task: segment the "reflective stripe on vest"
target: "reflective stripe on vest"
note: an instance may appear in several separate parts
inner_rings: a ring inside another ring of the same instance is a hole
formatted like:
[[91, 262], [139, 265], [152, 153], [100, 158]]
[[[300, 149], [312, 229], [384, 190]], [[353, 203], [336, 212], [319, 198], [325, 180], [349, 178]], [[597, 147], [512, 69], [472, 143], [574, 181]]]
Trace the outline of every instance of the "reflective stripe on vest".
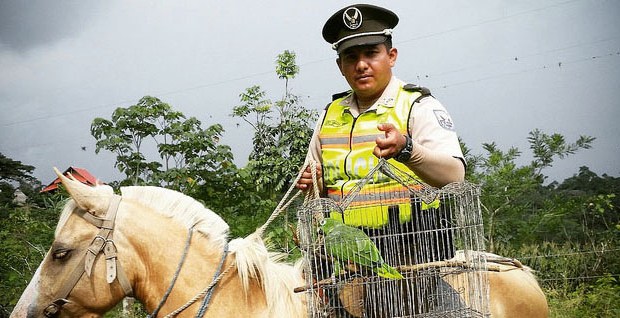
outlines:
[[[324, 120], [319, 133], [322, 155], [323, 167], [323, 180], [328, 196], [338, 202], [352, 190], [361, 179], [366, 178], [371, 169], [377, 165], [379, 159], [373, 155], [376, 138], [383, 138], [385, 134], [377, 129], [377, 123], [391, 123], [403, 134], [408, 134], [408, 120], [413, 102], [422, 95], [418, 92], [411, 92], [400, 88], [393, 105], [377, 105], [376, 109], [362, 113], [356, 118], [350, 113], [349, 106], [341, 104], [345, 98], [336, 99], [327, 109]], [[365, 185], [349, 206], [344, 212], [344, 216], [339, 213], [333, 212], [332, 217], [343, 220], [347, 225], [380, 228], [387, 224], [389, 220], [388, 210], [389, 206], [399, 206], [399, 221], [406, 222], [411, 219], [411, 204], [408, 189], [380, 172], [372, 176], [372, 181]], [[411, 171], [405, 165], [390, 158], [389, 162], [402, 171]], [[415, 179], [420, 179], [411, 172]]]

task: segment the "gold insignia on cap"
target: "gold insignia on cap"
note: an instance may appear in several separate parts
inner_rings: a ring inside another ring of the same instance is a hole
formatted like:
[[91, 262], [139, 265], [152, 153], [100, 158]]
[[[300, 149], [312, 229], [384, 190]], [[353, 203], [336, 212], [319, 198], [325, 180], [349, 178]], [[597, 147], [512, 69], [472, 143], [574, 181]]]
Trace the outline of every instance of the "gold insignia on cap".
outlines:
[[362, 15], [360, 10], [355, 7], [350, 7], [343, 12], [343, 21], [346, 27], [347, 27], [352, 30], [358, 29], [361, 26], [362, 22]]

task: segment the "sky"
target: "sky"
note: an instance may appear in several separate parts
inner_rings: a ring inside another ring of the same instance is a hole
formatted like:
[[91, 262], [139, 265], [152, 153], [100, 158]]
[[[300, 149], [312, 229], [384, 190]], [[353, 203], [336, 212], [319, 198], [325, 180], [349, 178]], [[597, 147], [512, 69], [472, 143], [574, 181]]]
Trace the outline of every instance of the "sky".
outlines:
[[[286, 49], [296, 52], [300, 73], [288, 83], [292, 93], [301, 96], [305, 107], [320, 110], [331, 100], [331, 95], [349, 89], [335, 65], [335, 53], [320, 35], [323, 24], [336, 10], [355, 3], [349, 1], [321, 0], [209, 1], [82, 1], [0, 0], [0, 153], [36, 168], [33, 175], [46, 184], [54, 179], [52, 168], [83, 167], [105, 182], [121, 179], [121, 175], [114, 167], [115, 157], [105, 150], [95, 155], [95, 140], [90, 134], [90, 124], [95, 117], [110, 118], [115, 108], [131, 106], [145, 95], [158, 97], [186, 115], [198, 118], [204, 126], [222, 124], [226, 130], [221, 142], [231, 146], [238, 166], [246, 165], [254, 132], [241, 119], [231, 117], [232, 108], [240, 104], [239, 95], [249, 86], [260, 85], [272, 100], [280, 99], [285, 85], [275, 74], [275, 58]], [[402, 80], [430, 88], [433, 94], [451, 113], [459, 135], [474, 154], [484, 154], [481, 144], [494, 142], [502, 149], [517, 147], [523, 152], [519, 164], [527, 164], [532, 158], [527, 139], [529, 131], [539, 129], [546, 133], [560, 133], [573, 143], [581, 134], [596, 137], [593, 147], [559, 161], [543, 172], [552, 180], [561, 181], [575, 174], [582, 165], [597, 173], [620, 177], [620, 124], [620, 0], [436, 0], [432, 1], [372, 1], [368, 3], [387, 7], [399, 15], [400, 21], [394, 32], [394, 44], [399, 53], [394, 73]]]

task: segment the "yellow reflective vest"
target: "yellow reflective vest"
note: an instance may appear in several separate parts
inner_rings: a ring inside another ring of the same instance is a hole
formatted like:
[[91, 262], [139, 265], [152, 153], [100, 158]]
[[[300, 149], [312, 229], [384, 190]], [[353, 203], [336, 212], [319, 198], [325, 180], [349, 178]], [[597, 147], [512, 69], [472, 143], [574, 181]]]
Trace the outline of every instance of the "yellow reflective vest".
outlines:
[[[392, 103], [379, 103], [374, 110], [365, 111], [356, 118], [351, 114], [349, 106], [342, 103], [348, 96], [336, 99], [327, 107], [319, 134], [322, 156], [324, 186], [328, 197], [338, 202], [351, 191], [360, 180], [367, 177], [370, 170], [378, 164], [379, 160], [373, 153], [376, 138], [385, 136], [384, 132], [377, 130], [378, 123], [391, 123], [403, 134], [409, 134], [408, 126], [410, 113], [414, 103], [421, 97], [430, 93], [424, 89], [411, 85], [405, 85], [400, 90]], [[398, 206], [398, 218], [401, 223], [411, 220], [411, 206], [409, 191], [396, 181], [380, 173], [375, 173], [372, 181], [367, 183], [356, 196], [344, 213], [331, 212], [331, 217], [343, 220], [347, 225], [375, 228], [381, 228], [389, 222], [389, 207]], [[415, 178], [419, 180], [405, 165], [390, 158], [390, 163], [401, 170], [410, 172]]]

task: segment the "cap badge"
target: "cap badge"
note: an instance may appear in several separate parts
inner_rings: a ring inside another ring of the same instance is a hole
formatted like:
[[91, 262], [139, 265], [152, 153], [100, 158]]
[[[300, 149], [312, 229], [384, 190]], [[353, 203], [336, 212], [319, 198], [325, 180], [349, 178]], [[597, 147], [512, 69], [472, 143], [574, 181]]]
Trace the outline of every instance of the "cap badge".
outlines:
[[351, 7], [347, 9], [346, 9], [343, 14], [343, 21], [346, 27], [347, 27], [352, 30], [358, 29], [361, 26], [362, 22], [362, 15], [360, 11], [360, 10], [355, 7]]

